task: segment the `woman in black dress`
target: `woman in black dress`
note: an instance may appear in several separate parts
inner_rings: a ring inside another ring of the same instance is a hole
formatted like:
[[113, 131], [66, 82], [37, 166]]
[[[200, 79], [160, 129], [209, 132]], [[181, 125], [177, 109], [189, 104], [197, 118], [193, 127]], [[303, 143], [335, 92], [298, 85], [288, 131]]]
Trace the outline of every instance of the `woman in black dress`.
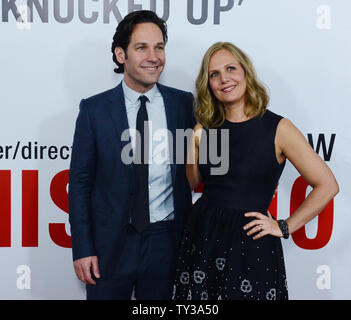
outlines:
[[[280, 237], [286, 238], [316, 216], [338, 192], [338, 185], [330, 169], [314, 151], [300, 132], [289, 120], [267, 110], [268, 96], [264, 87], [257, 79], [252, 63], [244, 52], [229, 42], [219, 42], [210, 47], [203, 58], [201, 69], [196, 83], [198, 98], [196, 115], [199, 122], [194, 129], [193, 141], [188, 154], [187, 177], [192, 190], [202, 181], [204, 185], [203, 194], [196, 202], [188, 216], [177, 263], [176, 275], [173, 299], [189, 300], [246, 299], [288, 299], [287, 282]], [[267, 211], [287, 158], [314, 189], [289, 219], [276, 221]], [[214, 164], [212, 160], [223, 150], [229, 151], [226, 171], [219, 173], [220, 164]], [[209, 138], [214, 131], [209, 129], [221, 129], [216, 131], [215, 138]]]

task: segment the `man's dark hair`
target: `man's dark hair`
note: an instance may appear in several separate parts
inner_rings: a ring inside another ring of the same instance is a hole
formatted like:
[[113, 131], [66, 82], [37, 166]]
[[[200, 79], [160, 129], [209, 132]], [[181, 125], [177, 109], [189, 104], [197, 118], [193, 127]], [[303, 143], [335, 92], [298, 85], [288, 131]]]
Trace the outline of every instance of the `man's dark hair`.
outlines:
[[122, 21], [118, 25], [114, 34], [112, 46], [111, 50], [113, 55], [113, 61], [117, 64], [118, 68], [113, 69], [117, 73], [124, 73], [124, 65], [119, 63], [117, 60], [114, 52], [116, 47], [120, 47], [124, 50], [127, 59], [127, 49], [130, 42], [132, 33], [136, 25], [142, 23], [153, 23], [157, 25], [160, 29], [162, 33], [164, 42], [166, 44], [168, 39], [167, 32], [167, 26], [165, 21], [157, 16], [153, 11], [145, 10], [141, 10], [139, 11], [135, 11], [126, 15]]

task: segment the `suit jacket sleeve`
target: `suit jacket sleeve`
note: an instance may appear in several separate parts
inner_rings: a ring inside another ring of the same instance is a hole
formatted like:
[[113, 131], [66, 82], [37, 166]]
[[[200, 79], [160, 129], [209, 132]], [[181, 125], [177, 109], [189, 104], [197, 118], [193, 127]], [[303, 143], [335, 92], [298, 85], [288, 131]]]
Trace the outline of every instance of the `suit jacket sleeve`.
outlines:
[[195, 106], [195, 99], [192, 93], [190, 91], [189, 93], [189, 100], [190, 100], [188, 109], [189, 115], [188, 114], [189, 123], [189, 127], [193, 129], [195, 126], [197, 122], [194, 116]]
[[69, 220], [71, 229], [73, 260], [89, 256], [97, 255], [93, 243], [92, 235], [91, 196], [93, 188], [95, 176], [96, 153], [95, 138], [93, 129], [89, 114], [87, 102], [83, 99], [80, 104], [78, 118], [77, 116], [76, 125], [73, 142], [69, 178]]

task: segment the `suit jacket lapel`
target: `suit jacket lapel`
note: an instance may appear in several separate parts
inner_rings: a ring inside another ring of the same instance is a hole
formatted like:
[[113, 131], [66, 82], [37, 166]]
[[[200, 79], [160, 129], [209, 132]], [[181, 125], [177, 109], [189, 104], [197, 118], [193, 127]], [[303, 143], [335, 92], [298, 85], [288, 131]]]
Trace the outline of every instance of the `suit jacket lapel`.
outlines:
[[[118, 151], [122, 153], [123, 148], [128, 144], [131, 144], [131, 139], [129, 135], [129, 126], [127, 114], [126, 110], [125, 101], [122, 85], [122, 81], [115, 89], [113, 89], [112, 93], [109, 98], [110, 104], [109, 102], [108, 108], [112, 118], [116, 132], [117, 139], [119, 139], [121, 143], [121, 149]], [[132, 162], [128, 167], [132, 176], [134, 173], [134, 167]], [[126, 132], [128, 139], [124, 139], [123, 142], [121, 138], [123, 132]]]
[[167, 88], [160, 84], [157, 85], [162, 95], [164, 102], [167, 121], [167, 125], [168, 129], [171, 133], [173, 138], [170, 142], [170, 147], [172, 147], [171, 153], [171, 160], [172, 158], [171, 164], [172, 182], [175, 183], [176, 169], [176, 132], [178, 117], [177, 107], [174, 102], [174, 97]]
[[[129, 128], [128, 120], [126, 110], [124, 95], [122, 87], [122, 83], [120, 83], [112, 92], [109, 98], [110, 102], [111, 102], [108, 106], [110, 113], [114, 123], [118, 139], [121, 139], [121, 134], [122, 136], [123, 131], [128, 130]], [[122, 148], [130, 141], [130, 137], [128, 141], [121, 141]]]

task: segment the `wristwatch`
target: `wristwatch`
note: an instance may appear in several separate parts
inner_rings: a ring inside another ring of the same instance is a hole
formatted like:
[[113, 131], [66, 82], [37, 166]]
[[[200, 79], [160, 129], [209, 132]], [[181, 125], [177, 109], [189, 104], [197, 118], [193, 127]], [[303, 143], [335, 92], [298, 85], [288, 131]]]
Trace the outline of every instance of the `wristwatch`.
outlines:
[[288, 226], [285, 220], [281, 219], [283, 220], [278, 220], [278, 225], [281, 230], [284, 239], [288, 239], [290, 234], [289, 233]]

